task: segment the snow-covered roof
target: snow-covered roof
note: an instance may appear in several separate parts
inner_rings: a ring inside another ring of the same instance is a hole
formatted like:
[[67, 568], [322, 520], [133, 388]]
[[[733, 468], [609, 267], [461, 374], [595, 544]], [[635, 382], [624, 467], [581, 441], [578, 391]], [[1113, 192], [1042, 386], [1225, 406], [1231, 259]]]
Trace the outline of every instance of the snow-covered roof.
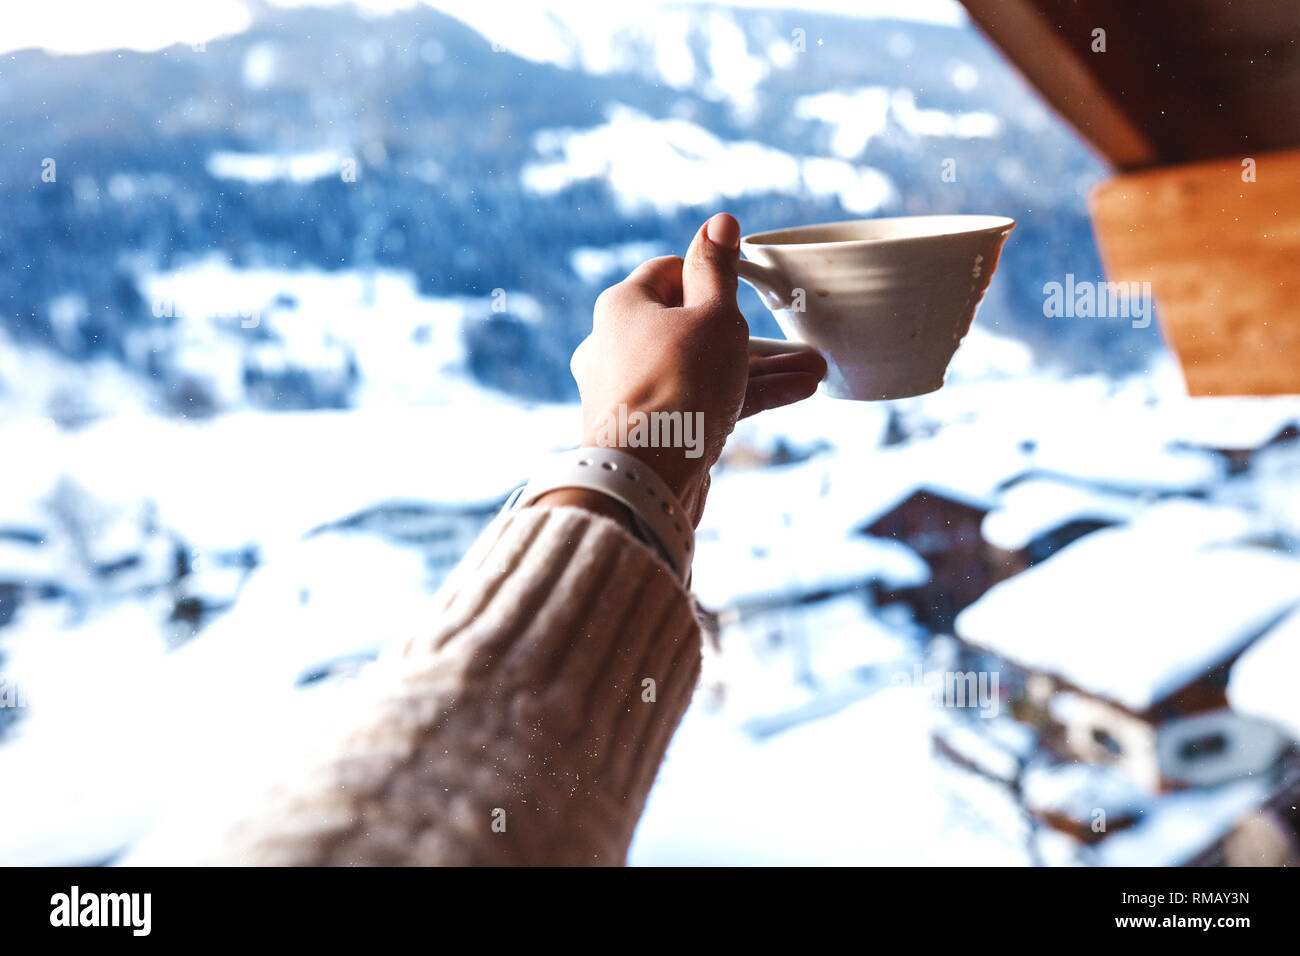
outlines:
[[919, 491], [927, 491], [980, 508], [992, 507], [1000, 486], [1024, 470], [1028, 460], [1016, 442], [997, 436], [982, 436], [977, 427], [953, 425], [930, 438], [891, 448], [844, 448], [834, 463], [835, 473], [828, 495], [840, 515], [851, 516], [854, 526], [864, 528]]
[[10, 492], [0, 502], [0, 537], [7, 535], [34, 536], [44, 536], [48, 534], [52, 522], [50, 517], [36, 501], [26, 498], [13, 496]]
[[886, 678], [907, 671], [912, 646], [906, 638], [884, 624], [856, 594], [846, 594], [819, 601], [763, 610], [726, 621], [722, 635], [722, 653], [707, 656], [705, 680], [723, 688], [726, 716], [747, 740], [761, 738], [834, 713], [879, 688]]
[[[799, 507], [793, 496], [806, 496], [830, 526], [843, 529], [864, 527], [919, 491], [926, 490], [980, 507], [990, 507], [1001, 485], [1023, 471], [1028, 461], [1011, 436], [983, 436], [978, 428], [960, 424], [944, 428], [933, 436], [882, 449], [877, 443], [885, 421], [877, 405], [826, 399], [829, 404], [806, 409], [801, 405], [762, 415], [787, 413], [786, 427], [806, 444], [819, 442], [836, 447], [834, 453], [817, 455], [797, 465], [763, 469], [722, 469], [710, 490], [706, 523], [712, 514], [734, 514], [737, 507], [732, 501], [737, 492], [727, 483], [735, 475], [757, 475], [749, 482], [757, 489], [761, 484], [764, 497], [756, 503], [746, 496], [741, 504], [761, 520], [763, 512]], [[770, 449], [776, 439], [754, 426], [744, 432], [749, 443]], [[806, 418], [810, 428], [799, 427]], [[805, 417], [796, 420], [794, 409]]]
[[1149, 803], [1137, 825], [1114, 833], [1091, 849], [1090, 861], [1101, 866], [1179, 866], [1224, 835], [1242, 815], [1258, 807], [1268, 797], [1269, 785], [1265, 779], [1255, 776], [1215, 787], [1193, 788], [1162, 795]]
[[110, 566], [134, 557], [138, 557], [143, 549], [146, 535], [140, 524], [122, 518], [106, 523], [99, 527], [87, 543], [91, 562], [98, 566]]
[[1226, 450], [1246, 450], [1257, 449], [1275, 438], [1289, 426], [1300, 425], [1300, 397], [1290, 396], [1220, 397], [1174, 399], [1164, 403], [1161, 410], [1171, 440], [1198, 447]]
[[817, 458], [780, 468], [722, 470], [713, 481], [706, 510], [697, 533], [692, 586], [706, 606], [717, 609], [774, 597], [798, 595], [821, 590], [834, 590], [869, 581], [880, 581], [892, 587], [914, 586], [928, 580], [929, 568], [918, 555], [902, 543], [854, 534], [856, 511], [846, 506], [847, 494], [834, 492], [838, 484], [849, 481], [834, 460]]
[[995, 586], [956, 618], [957, 635], [1027, 668], [1052, 673], [1091, 693], [1109, 698], [1138, 711], [1143, 711], [1243, 648], [1255, 635], [1300, 600], [1300, 560], [1284, 554], [1233, 542], [1250, 532], [1253, 522], [1242, 514], [1189, 500], [1157, 504], [1127, 527], [1100, 530], [1073, 543], [1045, 561]]
[[1162, 410], [1166, 403], [1179, 400], [1164, 386], [1153, 392], [1145, 378], [1136, 385], [1119, 384], [1100, 376], [1075, 376], [1064, 380], [1045, 373], [1003, 382], [985, 382], [943, 389], [912, 401], [914, 407], [930, 418], [947, 424], [940, 437], [960, 423], [973, 432], [974, 441], [998, 460], [1009, 448], [1022, 451], [1025, 472], [1065, 476], [1106, 488], [1170, 493], [1198, 491], [1212, 484], [1224, 473], [1224, 463], [1213, 453], [1197, 448], [1176, 447], [1178, 433]]
[[1026, 803], [1037, 809], [1068, 808], [1079, 822], [1091, 825], [1095, 808], [1105, 809], [1109, 828], [1115, 815], [1110, 801], [1137, 814], [1138, 823], [1109, 833], [1096, 845], [1085, 848], [1066, 835], [1048, 830], [1038, 836], [1038, 848], [1048, 865], [1090, 864], [1100, 866], [1174, 866], [1183, 864], [1218, 839], [1243, 815], [1259, 806], [1270, 792], [1268, 782], [1259, 777], [1246, 778], [1215, 787], [1193, 788], [1166, 794], [1141, 795], [1133, 792], [1116, 770], [1078, 764], [1045, 773], [1026, 773]]
[[1247, 481], [1235, 490], [1256, 505], [1269, 520], [1291, 535], [1300, 537], [1300, 442], [1290, 442], [1264, 449], [1257, 454]]
[[1091, 520], [1115, 523], [1126, 521], [1147, 507], [1148, 502], [1139, 497], [1109, 492], [1051, 478], [1028, 478], [1009, 487], [996, 507], [985, 517], [981, 528], [984, 538], [993, 545], [1008, 550], [1019, 550], [1043, 535], [1074, 521]]
[[1300, 610], [1296, 610], [1248, 649], [1233, 666], [1229, 677], [1228, 694], [1230, 705], [1236, 710], [1272, 721], [1300, 740], [1300, 695], [1295, 686], [1294, 676], [1300, 668]]
[[693, 571], [693, 587], [704, 605], [716, 610], [771, 598], [786, 598], [823, 590], [835, 590], [870, 581], [879, 581], [892, 588], [920, 585], [929, 579], [929, 568], [920, 557], [900, 542], [862, 536], [820, 540], [814, 536], [789, 530], [762, 541], [698, 539]]
[[238, 595], [240, 587], [247, 573], [245, 569], [237, 566], [206, 567], [188, 575], [180, 582], [180, 589], [184, 596], [198, 600], [208, 605], [221, 605], [234, 602]]
[[1039, 765], [1027, 768], [1020, 781], [1026, 807], [1040, 813], [1056, 813], [1081, 823], [1091, 823], [1095, 810], [1103, 810], [1108, 817], [1138, 815], [1151, 797], [1125, 773], [1113, 767], [1081, 763]]
[[1052, 433], [1040, 439], [1034, 452], [1031, 470], [1037, 473], [1064, 476], [1106, 488], [1139, 491], [1156, 491], [1170, 493], [1200, 491], [1212, 485], [1222, 474], [1222, 464], [1207, 452], [1154, 445], [1149, 437], [1138, 432], [1093, 432], [1080, 434]]
[[30, 584], [56, 582], [64, 578], [69, 570], [65, 562], [67, 556], [65, 551], [47, 544], [35, 545], [9, 540], [0, 540], [0, 583], [17, 583]]

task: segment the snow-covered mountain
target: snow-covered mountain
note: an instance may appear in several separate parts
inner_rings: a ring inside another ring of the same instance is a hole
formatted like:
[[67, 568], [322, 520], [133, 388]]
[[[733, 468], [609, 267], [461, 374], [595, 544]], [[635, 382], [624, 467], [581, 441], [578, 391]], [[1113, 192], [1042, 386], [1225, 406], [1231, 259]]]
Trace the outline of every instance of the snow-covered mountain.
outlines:
[[[404, 275], [425, 311], [445, 316], [426, 331], [402, 327], [441, 357], [418, 370], [441, 370], [458, 354], [466, 376], [527, 398], [570, 398], [567, 356], [588, 327], [591, 301], [628, 263], [597, 273], [573, 266], [585, 248], [682, 249], [702, 218], [725, 206], [753, 230], [800, 222], [908, 212], [997, 212], [1021, 220], [980, 317], [985, 326], [1028, 341], [1045, 361], [1114, 371], [1139, 366], [1155, 341], [1154, 332], [1117, 334], [1104, 321], [1048, 320], [1041, 309], [1044, 281], [1098, 273], [1081, 194], [1100, 169], [1068, 131], [1057, 124], [949, 2], [907, 5], [909, 20], [768, 7], [662, 3], [647, 8], [559, 1], [546, 4], [454, 3], [406, 5], [386, 14], [350, 6], [254, 5], [246, 27], [202, 44], [68, 56], [19, 49], [0, 62], [0, 204], [11, 227], [0, 233], [0, 328], [17, 347], [87, 365], [100, 358], [138, 381], [151, 408], [198, 413], [232, 407], [339, 407], [367, 402], [368, 382], [394, 375], [315, 303], [302, 321], [255, 326], [203, 284], [214, 260], [226, 263], [238, 288], [265, 287], [269, 269], [303, 274]], [[72, 387], [51, 390], [0, 367], [0, 410], [38, 406], [72, 420], [114, 408], [95, 384], [112, 370], [95, 367], [82, 402]], [[304, 280], [289, 278], [237, 308], [285, 314]], [[746, 288], [742, 302], [757, 332], [773, 332], [772, 320]], [[196, 374], [194, 334], [210, 320], [217, 332], [202, 337], [212, 374]], [[272, 389], [262, 383], [268, 351], [279, 351], [287, 372]], [[168, 296], [206, 303], [184, 321]], [[177, 276], [194, 278], [193, 292], [175, 291]], [[258, 382], [231, 392], [229, 376]]]

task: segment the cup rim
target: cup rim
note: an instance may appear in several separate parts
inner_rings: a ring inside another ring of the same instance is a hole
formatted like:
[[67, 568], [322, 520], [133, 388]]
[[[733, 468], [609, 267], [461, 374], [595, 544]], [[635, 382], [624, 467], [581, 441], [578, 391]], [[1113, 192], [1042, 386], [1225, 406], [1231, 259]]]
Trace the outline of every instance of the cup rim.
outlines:
[[[741, 245], [767, 248], [788, 246], [809, 249], [836, 247], [861, 246], [884, 243], [913, 243], [960, 236], [993, 233], [1008, 234], [1018, 223], [1009, 217], [981, 214], [926, 214], [922, 215], [856, 219], [796, 226], [750, 234], [742, 238]], [[776, 236], [791, 236], [823, 229], [864, 224], [889, 224], [925, 220], [947, 220], [951, 222], [967, 222], [967, 226], [912, 235], [869, 237], [801, 242], [797, 240], [771, 241]]]

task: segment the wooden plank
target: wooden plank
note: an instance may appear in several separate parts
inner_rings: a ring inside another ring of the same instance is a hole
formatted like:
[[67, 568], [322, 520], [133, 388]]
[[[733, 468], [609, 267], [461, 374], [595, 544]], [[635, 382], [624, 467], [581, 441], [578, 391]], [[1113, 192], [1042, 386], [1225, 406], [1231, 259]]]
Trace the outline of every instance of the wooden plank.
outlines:
[[1050, 21], [1034, 0], [962, 0], [974, 23], [993, 41], [1062, 118], [1075, 128], [1103, 157], [1123, 169], [1152, 165], [1159, 159], [1155, 145], [1104, 86], [1094, 72], [1098, 62], [1085, 59], [1079, 48], [1080, 39], [1090, 38], [1090, 34], [1065, 34], [1059, 25]]
[[[993, 40], [1054, 108], [1115, 166], [1124, 170], [1300, 146], [1300, 4], [1293, 0], [1085, 0], [963, 0], [974, 22]], [[1105, 30], [1106, 52], [1093, 51], [1093, 30]]]
[[1243, 156], [1114, 176], [1100, 184], [1089, 197], [1091, 218], [1109, 280], [1151, 283], [1162, 333], [1181, 362], [1190, 395], [1300, 395], [1300, 149], [1254, 155], [1256, 182], [1243, 181]]

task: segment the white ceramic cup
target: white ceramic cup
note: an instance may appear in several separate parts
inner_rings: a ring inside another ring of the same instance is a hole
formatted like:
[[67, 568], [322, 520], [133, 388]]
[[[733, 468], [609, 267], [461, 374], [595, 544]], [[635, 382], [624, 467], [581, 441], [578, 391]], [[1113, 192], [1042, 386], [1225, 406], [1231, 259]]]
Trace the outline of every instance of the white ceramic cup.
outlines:
[[740, 277], [756, 288], [790, 341], [751, 338], [750, 353], [764, 355], [790, 351], [792, 342], [821, 351], [830, 369], [822, 390], [834, 397], [864, 400], [896, 399], [923, 394], [941, 388], [949, 362], [966, 334], [995, 270], [1003, 243], [1016, 224], [1009, 218], [984, 215], [939, 215], [859, 220], [798, 227], [750, 235], [741, 241]]

